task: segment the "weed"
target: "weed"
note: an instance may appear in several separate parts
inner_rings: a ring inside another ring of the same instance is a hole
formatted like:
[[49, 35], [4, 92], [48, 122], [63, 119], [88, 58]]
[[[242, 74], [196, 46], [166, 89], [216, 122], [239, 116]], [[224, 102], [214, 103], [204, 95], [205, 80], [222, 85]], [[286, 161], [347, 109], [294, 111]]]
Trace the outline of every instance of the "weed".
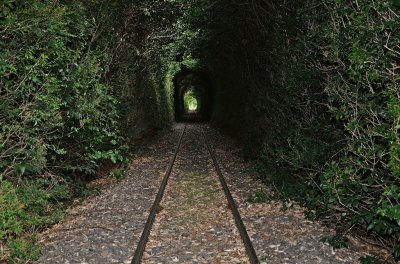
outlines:
[[245, 201], [251, 203], [266, 203], [271, 201], [270, 197], [265, 193], [261, 191], [257, 191], [256, 193], [248, 197], [247, 197]]
[[347, 237], [340, 233], [336, 233], [336, 235], [332, 236], [326, 236], [321, 239], [321, 242], [326, 243], [327, 243], [333, 247], [333, 248], [337, 249], [345, 247], [346, 249], [348, 246], [349, 240]]
[[360, 264], [384, 264], [385, 262], [375, 257], [371, 256], [365, 256], [358, 259], [360, 260]]
[[119, 180], [123, 179], [125, 177], [125, 173], [124, 169], [115, 169], [111, 171], [110, 174], [111, 177], [116, 179]]

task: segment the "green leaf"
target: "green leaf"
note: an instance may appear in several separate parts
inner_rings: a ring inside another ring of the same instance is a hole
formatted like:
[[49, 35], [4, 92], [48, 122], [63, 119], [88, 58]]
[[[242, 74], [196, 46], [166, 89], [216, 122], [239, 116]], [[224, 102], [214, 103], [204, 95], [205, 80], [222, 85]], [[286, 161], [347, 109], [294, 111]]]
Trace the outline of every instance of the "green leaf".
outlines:
[[23, 163], [19, 164], [15, 166], [15, 170], [18, 174], [22, 174], [21, 175], [25, 173], [27, 166], [27, 164]]
[[400, 0], [392, 0], [392, 4], [398, 7], [400, 7]]

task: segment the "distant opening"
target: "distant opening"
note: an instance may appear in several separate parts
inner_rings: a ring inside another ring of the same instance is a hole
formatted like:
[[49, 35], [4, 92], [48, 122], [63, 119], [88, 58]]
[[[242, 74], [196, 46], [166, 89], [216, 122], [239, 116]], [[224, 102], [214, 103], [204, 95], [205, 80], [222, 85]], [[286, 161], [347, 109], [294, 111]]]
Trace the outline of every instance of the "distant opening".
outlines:
[[201, 107], [201, 97], [199, 93], [192, 87], [185, 91], [183, 96], [184, 106], [184, 110], [186, 114], [197, 114], [199, 111]]
[[210, 80], [207, 73], [199, 71], [184, 69], [175, 75], [174, 80], [174, 97], [175, 117], [176, 121], [208, 121], [211, 115], [212, 97], [212, 89]]

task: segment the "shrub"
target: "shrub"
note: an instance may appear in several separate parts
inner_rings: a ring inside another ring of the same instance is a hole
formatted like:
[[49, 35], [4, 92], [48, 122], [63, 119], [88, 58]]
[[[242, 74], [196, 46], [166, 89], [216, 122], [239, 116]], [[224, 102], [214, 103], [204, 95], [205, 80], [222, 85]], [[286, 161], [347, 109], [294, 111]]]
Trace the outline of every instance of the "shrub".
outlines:
[[399, 224], [399, 152], [400, 90], [399, 73], [400, 49], [399, 45], [400, 33], [399, 7], [397, 1], [386, 0], [370, 1], [365, 0], [351, 1], [346, 0], [300, 1], [246, 1], [239, 4], [226, 0], [218, 2], [210, 11], [212, 19], [206, 23], [208, 27], [208, 43], [216, 43], [209, 48], [205, 48], [202, 54], [212, 72], [217, 73], [212, 77], [217, 90], [214, 123], [246, 140], [248, 156], [258, 160], [258, 168], [265, 179], [274, 181], [284, 195], [291, 194], [316, 211], [318, 216], [332, 220], [344, 230], [353, 226], [353, 231], [379, 236], [398, 258], [400, 253], [397, 245], [400, 241]]
[[[71, 197], [70, 187], [65, 182], [53, 183], [49, 180], [41, 179], [36, 180], [23, 180], [17, 186], [6, 180], [0, 180], [0, 240], [4, 241], [8, 249], [10, 255], [9, 260], [15, 262], [23, 262], [28, 260], [35, 259], [39, 256], [40, 250], [35, 243], [35, 230], [41, 230], [63, 219], [63, 211], [67, 205], [61, 201], [68, 201]], [[6, 256], [1, 257], [3, 260]], [[6, 255], [6, 252], [1, 253]]]
[[10, 0], [0, 4], [1, 9], [0, 36], [0, 115], [1, 128], [0, 133], [0, 240], [7, 245], [13, 262], [23, 262], [38, 256], [39, 252], [34, 244], [36, 232], [62, 219], [65, 205], [74, 195], [74, 181], [67, 182], [65, 175], [69, 174], [71, 178], [86, 174], [93, 174], [100, 162], [106, 159], [116, 162], [124, 161], [118, 127], [117, 99], [112, 95], [112, 89], [102, 81], [106, 71], [102, 66], [109, 60], [108, 54], [90, 48], [90, 40], [95, 30], [86, 14], [86, 10], [79, 1], [68, 2], [47, 0], [43, 1], [18, 1]]

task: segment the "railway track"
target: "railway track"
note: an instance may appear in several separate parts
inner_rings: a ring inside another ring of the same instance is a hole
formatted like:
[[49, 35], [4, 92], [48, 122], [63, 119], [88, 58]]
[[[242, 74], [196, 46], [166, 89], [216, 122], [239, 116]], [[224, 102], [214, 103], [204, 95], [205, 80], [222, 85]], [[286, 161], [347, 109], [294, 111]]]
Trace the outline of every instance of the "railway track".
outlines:
[[[244, 225], [237, 207], [222, 173], [216, 154], [204, 131], [202, 131], [202, 136], [212, 160], [216, 172], [228, 203], [228, 208], [230, 208], [238, 230], [244, 245], [248, 257], [251, 264], [256, 264], [260, 263], [257, 256], [249, 236]], [[185, 134], [187, 131], [187, 126], [185, 125], [181, 133], [172, 158], [171, 159], [157, 194], [149, 214], [148, 218], [131, 262], [133, 264], [139, 264], [141, 262], [152, 227], [154, 222], [169, 179]]]

